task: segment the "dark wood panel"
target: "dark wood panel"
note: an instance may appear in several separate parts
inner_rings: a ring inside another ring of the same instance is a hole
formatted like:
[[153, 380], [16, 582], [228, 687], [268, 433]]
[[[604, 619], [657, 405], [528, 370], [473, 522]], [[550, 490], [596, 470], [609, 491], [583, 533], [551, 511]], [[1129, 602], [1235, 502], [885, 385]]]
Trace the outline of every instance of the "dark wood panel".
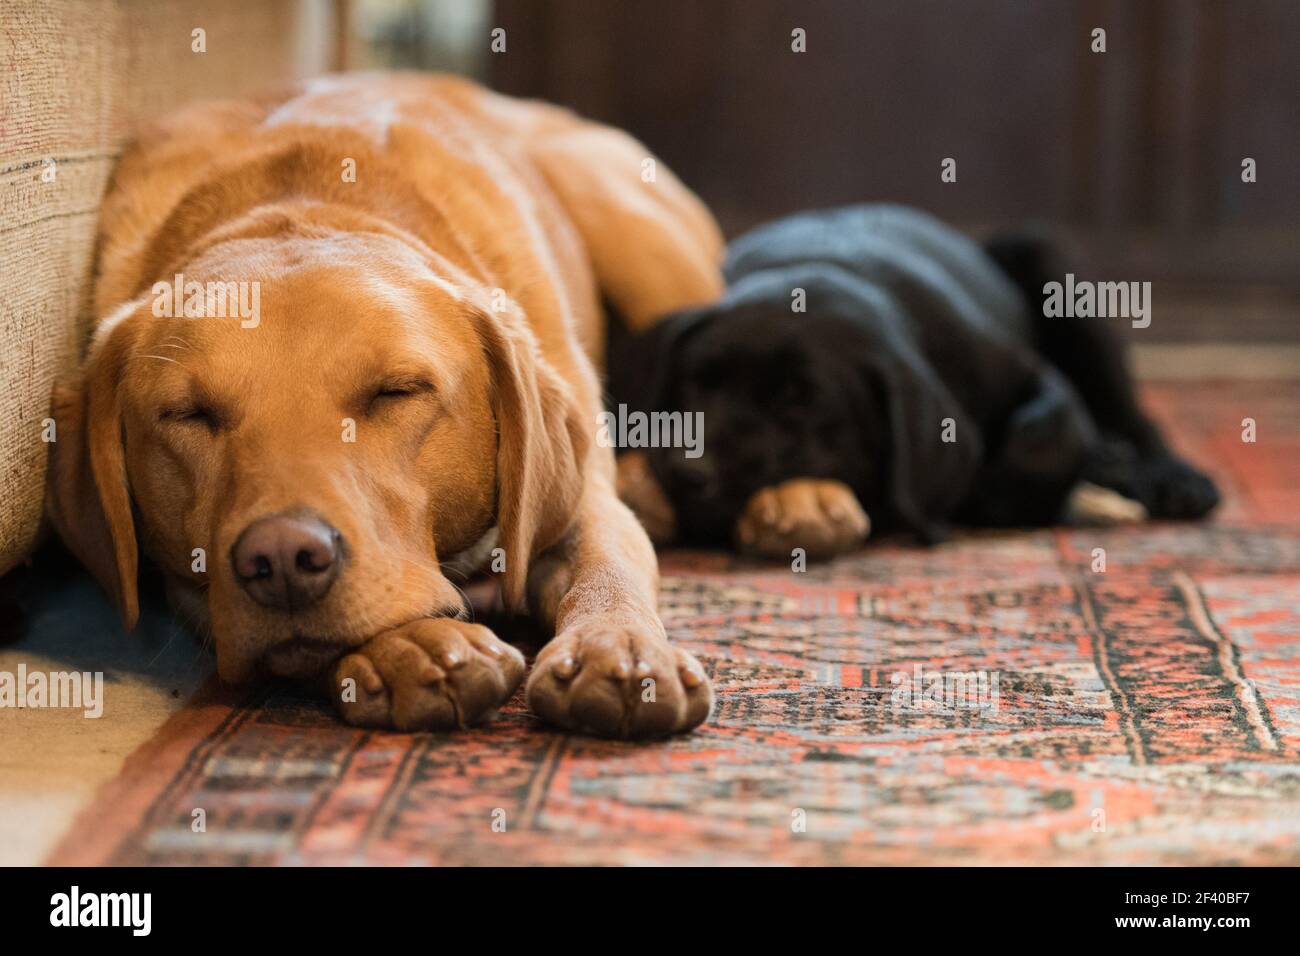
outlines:
[[[510, 54], [492, 58], [493, 82], [506, 92], [546, 97], [630, 130], [668, 161], [711, 205], [730, 234], [795, 209], [862, 201], [896, 201], [921, 206], [962, 227], [1042, 222], [1068, 238], [1081, 257], [1081, 269], [1194, 286], [1276, 286], [1284, 303], [1300, 283], [1300, 4], [1293, 0], [978, 0], [810, 0], [664, 0], [637, 2], [499, 0], [496, 20], [510, 31]], [[959, 164], [956, 184], [940, 182], [940, 162], [951, 155]], [[790, 32], [797, 26], [807, 31], [807, 53], [790, 52]], [[1257, 159], [1259, 182], [1241, 183], [1241, 159]], [[1090, 51], [1092, 28], [1107, 29], [1107, 53]]]

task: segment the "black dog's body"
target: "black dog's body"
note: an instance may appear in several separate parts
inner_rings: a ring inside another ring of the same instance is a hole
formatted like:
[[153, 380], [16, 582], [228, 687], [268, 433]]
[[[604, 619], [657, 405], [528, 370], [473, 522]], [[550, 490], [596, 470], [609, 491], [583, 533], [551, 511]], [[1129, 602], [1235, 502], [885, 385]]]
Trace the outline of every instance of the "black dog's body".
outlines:
[[704, 544], [726, 541], [751, 494], [797, 477], [836, 479], [850, 487], [878, 527], [903, 526], [932, 541], [942, 536], [948, 524], [1035, 525], [1059, 521], [1071, 489], [1084, 479], [1142, 503], [1153, 517], [1198, 517], [1214, 507], [1218, 495], [1208, 479], [1170, 454], [1135, 399], [1118, 340], [1102, 319], [1046, 318], [1041, 309], [1043, 282], [1060, 277], [1042, 244], [1023, 240], [996, 241], [985, 250], [927, 215], [894, 206], [858, 206], [794, 216], [760, 227], [731, 243], [726, 271], [730, 288], [718, 303], [670, 316], [645, 333], [613, 343], [609, 365], [611, 396], [632, 409], [704, 412], [704, 455], [692, 461], [673, 449], [647, 449], [649, 466], [676, 512], [679, 537]]

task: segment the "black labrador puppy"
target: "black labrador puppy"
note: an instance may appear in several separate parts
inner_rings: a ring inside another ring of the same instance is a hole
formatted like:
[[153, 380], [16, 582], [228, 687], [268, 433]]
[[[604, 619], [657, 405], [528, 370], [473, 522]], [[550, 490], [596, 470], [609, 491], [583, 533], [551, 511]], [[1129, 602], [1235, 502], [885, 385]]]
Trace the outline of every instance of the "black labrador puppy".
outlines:
[[1076, 521], [1203, 517], [1219, 497], [1210, 479], [1172, 454], [1136, 400], [1112, 318], [1045, 317], [1044, 284], [1065, 278], [1048, 245], [1028, 238], [998, 239], [983, 248], [926, 214], [897, 206], [866, 205], [800, 214], [757, 228], [730, 244], [726, 269], [729, 288], [720, 302], [671, 315], [641, 334], [614, 333], [609, 350], [608, 389], [615, 411], [702, 413], [702, 454], [690, 458], [680, 447], [621, 448], [620, 490], [657, 540], [705, 544], [735, 542], [745, 551], [786, 558], [795, 546], [821, 557], [857, 546], [871, 521], [879, 529], [906, 528], [928, 543], [942, 539], [950, 525], [1027, 526]]

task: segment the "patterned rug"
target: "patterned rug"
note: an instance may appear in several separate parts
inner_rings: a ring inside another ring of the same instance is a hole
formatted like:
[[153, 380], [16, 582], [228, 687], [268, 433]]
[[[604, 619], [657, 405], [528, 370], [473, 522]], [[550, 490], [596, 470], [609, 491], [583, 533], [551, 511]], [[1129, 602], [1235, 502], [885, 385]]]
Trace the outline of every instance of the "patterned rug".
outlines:
[[[345, 728], [322, 705], [286, 687], [238, 698], [215, 689], [181, 713], [133, 757], [66, 836], [53, 862], [133, 864], [549, 864], [1300, 863], [1300, 385], [1160, 385], [1147, 396], [1183, 450], [1211, 468], [1228, 498], [1215, 523], [966, 535], [929, 551], [887, 541], [803, 573], [714, 554], [678, 552], [664, 556], [663, 615], [671, 635], [706, 662], [719, 695], [713, 719], [698, 733], [652, 745], [597, 741], [549, 731], [527, 714], [518, 698], [488, 727], [456, 734], [391, 734]], [[1240, 440], [1246, 417], [1256, 420], [1257, 442]]]

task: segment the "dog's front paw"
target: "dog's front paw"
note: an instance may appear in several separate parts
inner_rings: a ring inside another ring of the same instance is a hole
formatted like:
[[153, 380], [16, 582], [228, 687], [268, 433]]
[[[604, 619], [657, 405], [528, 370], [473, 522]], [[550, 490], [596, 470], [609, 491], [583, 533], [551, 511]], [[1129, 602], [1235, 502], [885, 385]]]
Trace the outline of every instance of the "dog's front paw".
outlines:
[[871, 524], [852, 490], [841, 482], [821, 479], [794, 479], [773, 487], [762, 489], [752, 496], [737, 524], [736, 537], [742, 552], [773, 559], [789, 559], [794, 548], [802, 548], [810, 558], [827, 558], [853, 550], [867, 538]]
[[527, 684], [527, 700], [533, 711], [548, 722], [575, 731], [601, 736], [627, 739], [660, 737], [694, 728], [707, 718], [714, 702], [711, 682], [698, 661], [689, 653], [670, 644], [665, 638], [631, 625], [593, 624], [572, 627], [552, 640], [540, 653]]
[[483, 626], [450, 619], [422, 619], [377, 636], [338, 662], [333, 675], [333, 692], [343, 719], [353, 725], [404, 730], [441, 730], [470, 726], [487, 718], [508, 700], [522, 679], [525, 665], [522, 655]]

